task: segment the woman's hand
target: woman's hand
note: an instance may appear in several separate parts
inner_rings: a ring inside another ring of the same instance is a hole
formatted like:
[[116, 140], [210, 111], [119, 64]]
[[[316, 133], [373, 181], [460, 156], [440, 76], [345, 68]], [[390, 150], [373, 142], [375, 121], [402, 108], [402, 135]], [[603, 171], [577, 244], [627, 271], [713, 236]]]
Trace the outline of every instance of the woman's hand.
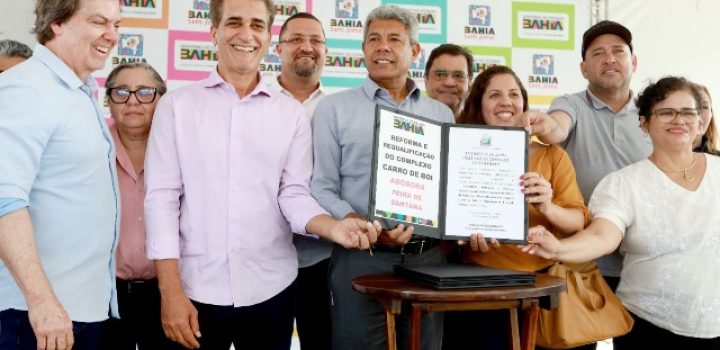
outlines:
[[[491, 247], [496, 248], [500, 246], [500, 244], [496, 238], [491, 238], [489, 244], [481, 233], [475, 233], [470, 235], [469, 240], [469, 244], [473, 252], [477, 252], [475, 251], [487, 252]], [[464, 245], [468, 243], [462, 241], [458, 241], [458, 245]]]
[[525, 195], [525, 201], [530, 204], [531, 204], [541, 213], [546, 214], [547, 210], [552, 204], [553, 191], [550, 182], [541, 175], [534, 172], [529, 172], [521, 175], [521, 186], [523, 187], [522, 191]]
[[528, 245], [520, 245], [519, 248], [524, 252], [532, 255], [536, 255], [548, 259], [557, 259], [558, 254], [563, 244], [550, 232], [545, 227], [538, 225], [529, 229], [528, 236]]

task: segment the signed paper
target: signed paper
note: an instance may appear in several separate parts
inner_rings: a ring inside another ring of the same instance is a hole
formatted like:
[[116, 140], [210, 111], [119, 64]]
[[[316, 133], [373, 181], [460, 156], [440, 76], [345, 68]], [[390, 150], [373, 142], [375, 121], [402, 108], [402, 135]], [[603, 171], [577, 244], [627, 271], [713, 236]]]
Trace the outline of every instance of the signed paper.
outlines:
[[498, 239], [517, 240], [524, 240], [526, 227], [524, 221], [526, 208], [520, 184], [520, 176], [525, 172], [527, 139], [525, 132], [486, 128], [449, 128], [448, 147], [445, 235], [466, 237], [473, 233], [480, 233], [487, 238], [493, 237]]

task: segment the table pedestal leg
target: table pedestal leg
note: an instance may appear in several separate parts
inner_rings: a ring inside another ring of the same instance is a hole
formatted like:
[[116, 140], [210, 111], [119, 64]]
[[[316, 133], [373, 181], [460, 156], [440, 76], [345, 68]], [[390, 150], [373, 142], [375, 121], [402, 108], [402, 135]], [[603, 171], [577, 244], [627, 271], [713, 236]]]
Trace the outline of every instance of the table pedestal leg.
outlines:
[[529, 307], [523, 309], [523, 325], [522, 334], [521, 338], [523, 343], [521, 348], [524, 350], [534, 350], [540, 311], [539, 304], [537, 300], [533, 300], [529, 302]]
[[382, 298], [378, 298], [378, 300], [385, 310], [386, 314], [386, 326], [387, 346], [387, 350], [397, 350], [396, 338], [395, 315], [399, 315], [401, 312], [401, 300], [393, 299]]
[[510, 318], [510, 330], [511, 350], [520, 350], [520, 335], [518, 315], [518, 308], [509, 308]]
[[421, 321], [421, 313], [420, 306], [416, 304], [412, 304], [411, 325], [411, 339], [410, 350], [420, 350], [421, 336], [420, 331], [421, 333], [420, 325]]

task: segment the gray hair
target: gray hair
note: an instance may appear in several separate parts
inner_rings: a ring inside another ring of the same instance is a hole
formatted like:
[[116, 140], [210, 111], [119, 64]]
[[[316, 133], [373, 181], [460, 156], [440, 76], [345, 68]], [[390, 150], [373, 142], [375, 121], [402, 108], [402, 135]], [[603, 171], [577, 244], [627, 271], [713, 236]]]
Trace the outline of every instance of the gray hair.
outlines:
[[375, 20], [395, 20], [403, 24], [411, 43], [414, 44], [419, 42], [419, 24], [416, 15], [410, 11], [395, 5], [383, 5], [372, 10], [368, 15], [365, 21], [364, 32], [364, 39], [366, 38], [371, 22]]
[[0, 56], [11, 57], [22, 57], [27, 59], [31, 57], [33, 53], [31, 49], [26, 45], [20, 42], [14, 40], [7, 39], [3, 40], [0, 40]]
[[107, 78], [105, 85], [106, 88], [112, 88], [116, 87], [116, 80], [119, 73], [124, 70], [129, 69], [141, 69], [145, 70], [149, 72], [153, 80], [154, 86], [157, 90], [158, 95], [162, 96], [167, 92], [167, 88], [164, 82], [159, 74], [150, 64], [142, 62], [135, 62], [133, 63], [123, 63], [115, 67], [110, 73]]

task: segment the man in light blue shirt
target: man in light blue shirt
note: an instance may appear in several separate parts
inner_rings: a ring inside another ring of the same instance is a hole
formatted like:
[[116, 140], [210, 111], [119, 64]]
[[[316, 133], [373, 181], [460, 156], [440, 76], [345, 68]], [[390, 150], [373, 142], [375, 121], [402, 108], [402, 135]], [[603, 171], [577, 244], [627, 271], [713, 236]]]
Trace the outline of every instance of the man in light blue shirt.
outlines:
[[36, 6], [37, 19], [35, 30], [38, 41], [34, 56], [0, 76], [0, 209], [0, 349], [72, 349], [97, 349], [103, 321], [110, 315], [117, 317], [114, 256], [117, 238], [119, 200], [115, 167], [115, 154], [110, 135], [94, 96], [98, 88], [90, 73], [102, 68], [118, 39], [119, 5], [115, 0], [80, 0], [76, 1], [38, 0]]
[[[375, 8], [366, 18], [363, 51], [369, 75], [361, 87], [326, 96], [318, 105], [313, 120], [313, 134], [315, 165], [311, 188], [317, 201], [336, 218], [355, 217], [367, 217], [368, 211], [373, 133], [376, 103], [444, 122], [453, 122], [453, 114], [446, 105], [423, 96], [417, 86], [407, 76], [410, 65], [419, 53], [418, 24], [415, 16], [407, 10], [391, 5]], [[386, 349], [384, 308], [370, 297], [353, 291], [351, 281], [355, 277], [372, 273], [391, 272], [394, 265], [404, 262], [416, 264], [441, 262], [444, 258], [436, 240], [412, 236], [413, 228], [400, 225], [396, 228], [384, 230], [378, 238], [375, 255], [371, 256], [366, 252], [354, 252], [336, 245], [331, 256], [329, 277], [330, 281], [333, 349]], [[439, 349], [442, 336], [442, 313], [423, 315], [421, 336], [423, 349]], [[408, 335], [409, 316], [400, 320], [397, 339], [401, 349]], [[402, 312], [406, 317], [410, 312]]]

